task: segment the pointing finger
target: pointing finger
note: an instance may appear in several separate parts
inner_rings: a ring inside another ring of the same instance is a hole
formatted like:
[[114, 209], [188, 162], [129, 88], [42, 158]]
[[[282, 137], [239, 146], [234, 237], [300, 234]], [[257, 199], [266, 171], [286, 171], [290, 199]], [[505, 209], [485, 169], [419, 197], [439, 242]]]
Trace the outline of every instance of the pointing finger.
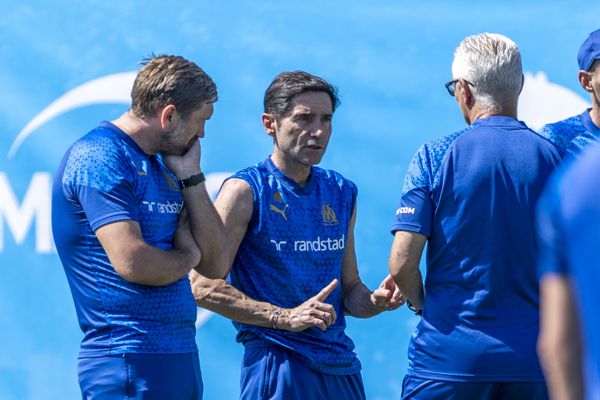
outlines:
[[319, 301], [323, 302], [332, 292], [337, 286], [338, 284], [338, 280], [334, 279], [315, 296], [314, 298]]

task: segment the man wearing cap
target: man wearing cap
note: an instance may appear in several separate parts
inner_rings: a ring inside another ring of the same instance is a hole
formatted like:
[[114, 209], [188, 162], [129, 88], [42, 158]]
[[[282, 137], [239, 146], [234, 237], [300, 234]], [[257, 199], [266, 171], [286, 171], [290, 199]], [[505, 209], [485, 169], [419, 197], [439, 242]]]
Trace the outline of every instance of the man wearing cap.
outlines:
[[600, 29], [591, 33], [581, 46], [578, 55], [579, 72], [578, 77], [580, 83], [584, 90], [590, 93], [593, 106], [580, 114], [545, 126], [540, 133], [556, 144], [563, 156], [572, 157], [577, 156], [583, 148], [596, 141], [600, 136], [600, 60]]
[[[547, 392], [535, 349], [538, 332], [538, 292], [535, 250], [534, 207], [549, 176], [561, 159], [557, 148], [517, 120], [517, 104], [523, 81], [521, 58], [517, 45], [507, 37], [496, 34], [481, 34], [465, 38], [455, 50], [451, 81], [446, 84], [449, 93], [454, 96], [468, 127], [426, 144], [419, 149], [409, 166], [392, 230], [394, 237], [389, 263], [391, 273], [411, 309], [422, 316], [409, 345], [407, 374], [403, 381], [402, 398], [418, 400], [445, 399], [547, 399]], [[418, 264], [427, 241], [427, 272], [424, 284]]]

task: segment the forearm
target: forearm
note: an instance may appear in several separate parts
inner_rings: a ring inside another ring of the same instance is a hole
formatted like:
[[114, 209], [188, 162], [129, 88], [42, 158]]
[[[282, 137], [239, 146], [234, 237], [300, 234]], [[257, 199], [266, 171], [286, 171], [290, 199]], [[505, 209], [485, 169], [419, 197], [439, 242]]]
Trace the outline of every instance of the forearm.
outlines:
[[200, 263], [196, 268], [201, 274], [209, 278], [224, 278], [229, 270], [230, 264], [226, 232], [223, 224], [209, 197], [204, 183], [183, 189], [185, 204], [192, 232], [195, 240], [202, 254], [202, 259]]
[[275, 323], [279, 324], [277, 313], [279, 308], [269, 303], [254, 300], [222, 279], [209, 279], [194, 272], [191, 275], [191, 284], [194, 297], [198, 306], [217, 313], [237, 322], [263, 327], [273, 327]]
[[579, 400], [584, 398], [583, 382], [581, 374], [581, 368], [574, 363], [573, 356], [568, 353], [568, 348], [555, 348], [553, 353], [544, 354], [542, 363], [548, 387], [551, 394], [551, 398], [555, 400]]
[[424, 291], [422, 277], [419, 267], [420, 260], [423, 249], [427, 239], [424, 235], [417, 233], [406, 231], [396, 231], [388, 263], [390, 274], [394, 282], [409, 303], [418, 310], [422, 310], [424, 303]]
[[424, 300], [424, 291], [421, 272], [418, 268], [400, 268], [396, 271], [391, 271], [392, 278], [404, 296], [416, 309], [420, 310], [423, 308]]
[[343, 294], [345, 315], [348, 315], [359, 318], [368, 318], [378, 314], [385, 310], [384, 308], [378, 307], [371, 302], [371, 295], [372, 293], [360, 279], [359, 279], [345, 289]]
[[118, 268], [115, 264], [115, 269], [124, 279], [134, 283], [153, 286], [164, 286], [175, 282], [185, 277], [195, 264], [193, 256], [189, 253], [183, 250], [179, 250], [175, 249], [167, 251], [142, 243], [131, 253], [129, 259], [120, 261]]
[[579, 328], [580, 324], [577, 309], [569, 280], [563, 276], [549, 274], [543, 276], [540, 283], [540, 333], [538, 341], [538, 350], [541, 362], [552, 399], [583, 399], [582, 358], [581, 337]]

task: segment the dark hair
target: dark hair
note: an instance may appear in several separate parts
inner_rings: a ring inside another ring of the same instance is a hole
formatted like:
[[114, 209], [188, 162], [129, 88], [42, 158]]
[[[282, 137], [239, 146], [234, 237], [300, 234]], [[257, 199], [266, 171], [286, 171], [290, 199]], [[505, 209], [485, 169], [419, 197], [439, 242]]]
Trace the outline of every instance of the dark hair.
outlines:
[[334, 112], [340, 103], [337, 90], [333, 85], [321, 78], [302, 71], [293, 71], [289, 72], [283, 72], [276, 76], [267, 89], [264, 98], [264, 113], [274, 114], [275, 118], [279, 118], [289, 110], [293, 97], [304, 92], [313, 91], [325, 92], [329, 95], [332, 105], [332, 112]]
[[218, 95], [216, 86], [212, 79], [199, 67], [194, 63], [180, 56], [161, 55], [148, 57], [141, 62], [142, 66], [134, 82], [131, 94], [132, 100], [132, 110], [137, 116], [144, 117], [150, 116], [166, 105], [173, 104], [182, 117], [186, 117], [204, 103], [208, 102], [212, 103], [217, 101]]

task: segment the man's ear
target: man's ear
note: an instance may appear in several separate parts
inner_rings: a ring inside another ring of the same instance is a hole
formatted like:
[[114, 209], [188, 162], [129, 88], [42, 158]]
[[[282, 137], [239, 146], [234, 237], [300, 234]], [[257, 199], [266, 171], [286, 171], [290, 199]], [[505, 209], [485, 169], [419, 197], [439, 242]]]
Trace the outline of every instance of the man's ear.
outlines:
[[261, 117], [263, 126], [264, 129], [267, 134], [272, 137], [275, 137], [276, 129], [276, 123], [277, 125], [276, 119], [273, 114], [267, 113], [263, 113]]
[[161, 109], [159, 112], [159, 117], [162, 129], [166, 131], [171, 131], [177, 126], [178, 122], [178, 114], [174, 105], [170, 104]]
[[583, 89], [591, 93], [593, 90], [591, 83], [591, 80], [592, 76], [590, 72], [582, 70], [580, 70], [578, 74], [578, 79]]
[[520, 84], [519, 95], [520, 95], [524, 86], [525, 80], [524, 76], [522, 73], [521, 86]]
[[474, 104], [474, 97], [472, 93], [470, 85], [468, 84], [466, 80], [460, 80], [461, 88], [462, 89], [459, 94], [462, 98], [463, 104], [469, 108], [471, 108]]

